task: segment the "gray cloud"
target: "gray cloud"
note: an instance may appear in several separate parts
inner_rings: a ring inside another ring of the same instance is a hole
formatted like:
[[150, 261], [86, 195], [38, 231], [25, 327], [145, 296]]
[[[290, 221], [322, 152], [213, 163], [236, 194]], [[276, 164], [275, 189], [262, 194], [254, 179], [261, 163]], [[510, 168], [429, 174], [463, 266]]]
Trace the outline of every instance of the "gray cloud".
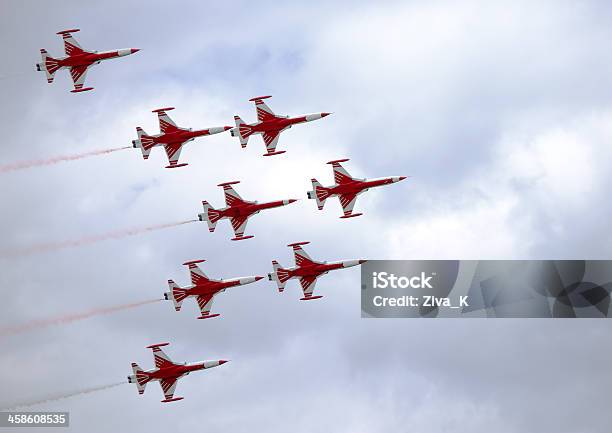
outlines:
[[[4, 248], [17, 248], [196, 217], [202, 198], [221, 206], [219, 182], [240, 178], [239, 192], [249, 199], [303, 198], [294, 205], [258, 215], [248, 223], [254, 240], [230, 244], [230, 227], [221, 223], [213, 235], [200, 223], [78, 248], [12, 259], [0, 258], [2, 296], [0, 326], [154, 298], [165, 291], [168, 277], [186, 285], [189, 276], [179, 263], [205, 257], [204, 269], [213, 278], [267, 273], [272, 259], [292, 264], [288, 242], [310, 240], [309, 251], [314, 258], [609, 258], [607, 197], [610, 125], [609, 7], [599, 2], [518, 2], [501, 5], [475, 1], [366, 4], [345, 3], [297, 5], [186, 2], [170, 8], [165, 2], [63, 3], [50, 7], [34, 2], [3, 2], [0, 35], [3, 41], [1, 77], [4, 163], [128, 145], [138, 124], [151, 132], [158, 129], [151, 109], [176, 105], [173, 117], [181, 126], [231, 125], [234, 113], [249, 121], [255, 117], [248, 99], [259, 94], [274, 94], [270, 106], [280, 113], [334, 111], [333, 117], [285, 133], [279, 145], [289, 153], [276, 159], [260, 158], [264, 147], [257, 136], [244, 151], [232, 137], [218, 135], [191, 143], [182, 154], [190, 166], [176, 171], [163, 170], [163, 155], [157, 152], [146, 162], [130, 151], [65, 164], [3, 174], [0, 189], [5, 205], [0, 216]], [[40, 406], [40, 410], [71, 410], [72, 431], [254, 430], [341, 431], [609, 432], [610, 349], [606, 341], [611, 326], [605, 321], [429, 321], [360, 319], [357, 270], [327, 275], [317, 283], [323, 300], [302, 304], [294, 281], [281, 296], [268, 281], [228, 290], [214, 301], [222, 319], [195, 321], [196, 306], [188, 301], [179, 314], [166, 302], [2, 339], [0, 362], [1, 405], [120, 380], [130, 373], [129, 362], [152, 367], [148, 344], [170, 340], [169, 354], [177, 360], [232, 359], [227, 365], [181, 380], [176, 393], [187, 398], [178, 404], [161, 405], [162, 393], [152, 385], [143, 397], [127, 386]], [[69, 79], [62, 70], [52, 86], [33, 70], [41, 47], [59, 55], [62, 47], [55, 31], [77, 25], [83, 47], [106, 49], [131, 46], [143, 49], [139, 54], [94, 68], [87, 78], [96, 91], [82, 95], [69, 94]], [[349, 171], [356, 176], [413, 175], [408, 181], [361, 196], [357, 205], [366, 215], [353, 221], [338, 220], [339, 206], [331, 201], [321, 213], [304, 197], [311, 177], [330, 183], [331, 173], [325, 161], [350, 156]]]

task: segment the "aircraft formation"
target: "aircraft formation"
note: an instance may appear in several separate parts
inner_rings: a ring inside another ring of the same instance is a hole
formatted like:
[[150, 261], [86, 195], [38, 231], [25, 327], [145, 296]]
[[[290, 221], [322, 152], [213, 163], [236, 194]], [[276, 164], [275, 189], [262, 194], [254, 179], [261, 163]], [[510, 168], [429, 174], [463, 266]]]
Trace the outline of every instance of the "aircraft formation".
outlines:
[[[242, 148], [246, 147], [250, 136], [260, 134], [266, 147], [265, 156], [281, 155], [287, 151], [277, 150], [280, 134], [295, 125], [322, 119], [332, 113], [323, 112], [292, 117], [275, 114], [264, 101], [272, 96], [251, 97], [256, 109], [257, 122], [248, 124], [238, 116], [234, 116], [235, 126], [221, 126], [196, 129], [178, 127], [168, 114], [174, 107], [154, 109], [159, 121], [159, 134], [149, 135], [140, 127], [136, 127], [137, 138], [132, 141], [132, 146], [140, 150], [144, 159], [148, 159], [153, 147], [164, 147], [168, 160], [167, 168], [174, 169], [188, 165], [179, 161], [181, 151], [184, 145], [198, 138], [229, 131], [232, 137], [237, 137]], [[183, 301], [194, 297], [200, 311], [199, 320], [219, 317], [220, 313], [211, 314], [214, 297], [228, 289], [257, 282], [265, 278], [258, 275], [225, 279], [211, 279], [198, 267], [206, 260], [193, 260], [183, 263], [190, 272], [191, 285], [182, 287], [172, 280], [168, 280], [169, 291], [164, 293], [164, 299], [172, 302], [175, 311], [180, 312]], [[132, 48], [101, 52], [84, 50], [74, 38], [72, 34], [80, 30], [73, 29], [57, 32], [63, 38], [66, 57], [52, 58], [45, 49], [41, 49], [42, 62], [36, 65], [37, 70], [45, 72], [49, 84], [53, 82], [55, 72], [63, 68], [68, 68], [74, 84], [73, 93], [89, 91], [94, 87], [83, 87], [88, 68], [105, 60], [126, 56], [140, 51]], [[330, 262], [313, 260], [302, 247], [310, 242], [298, 242], [287, 245], [293, 249], [295, 267], [284, 268], [276, 260], [272, 260], [272, 272], [267, 274], [268, 280], [275, 282], [279, 292], [283, 292], [288, 281], [295, 278], [299, 281], [303, 295], [301, 301], [320, 299], [321, 295], [313, 295], [315, 286], [319, 277], [333, 271], [361, 265], [366, 261], [361, 259]], [[202, 201], [203, 212], [197, 215], [199, 220], [207, 223], [210, 232], [214, 232], [218, 221], [228, 218], [234, 233], [233, 241], [250, 239], [255, 235], [245, 235], [248, 218], [262, 211], [285, 206], [294, 203], [298, 199], [282, 199], [262, 203], [244, 200], [233, 187], [240, 181], [232, 181], [219, 184], [225, 195], [225, 207], [216, 209], [206, 201]], [[341, 218], [350, 218], [362, 215], [353, 211], [358, 195], [372, 188], [388, 185], [404, 180], [407, 176], [396, 176], [374, 179], [364, 179], [352, 177], [341, 164], [350, 160], [341, 159], [328, 162], [333, 167], [335, 185], [323, 187], [316, 179], [312, 179], [312, 191], [307, 191], [307, 198], [314, 200], [319, 210], [323, 209], [325, 201], [331, 197], [338, 197], [343, 211]], [[190, 364], [172, 362], [161, 348], [170, 343], [161, 343], [148, 346], [152, 351], [156, 368], [149, 370], [144, 370], [132, 362], [133, 375], [128, 376], [128, 382], [136, 385], [139, 394], [143, 394], [147, 383], [158, 380], [164, 395], [163, 403], [180, 400], [184, 397], [173, 397], [178, 379], [193, 372], [223, 365], [227, 360], [205, 361]]]

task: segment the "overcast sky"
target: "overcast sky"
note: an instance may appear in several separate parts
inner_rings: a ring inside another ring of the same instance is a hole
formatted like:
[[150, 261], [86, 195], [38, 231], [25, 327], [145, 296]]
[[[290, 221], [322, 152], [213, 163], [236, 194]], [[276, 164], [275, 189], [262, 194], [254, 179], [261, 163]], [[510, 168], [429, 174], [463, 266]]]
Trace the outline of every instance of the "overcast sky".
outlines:
[[[256, 115], [248, 98], [270, 94], [269, 106], [280, 115], [327, 111], [334, 115], [284, 133], [278, 146], [286, 155], [264, 159], [261, 137], [252, 138], [246, 151], [228, 133], [195, 140], [181, 154], [188, 167], [167, 171], [164, 151], [155, 148], [146, 162], [135, 148], [100, 157], [0, 175], [2, 250], [196, 218], [204, 198], [214, 206], [224, 205], [218, 182], [240, 180], [237, 190], [247, 199], [301, 198], [298, 203], [255, 216], [246, 230], [256, 238], [234, 243], [226, 220], [211, 235], [203, 222], [52, 253], [0, 259], [0, 326], [161, 297], [169, 277], [183, 286], [190, 281], [182, 261], [204, 258], [203, 270], [213, 278], [270, 273], [272, 258], [293, 265], [288, 243], [309, 240], [308, 253], [318, 259], [611, 259], [612, 69], [612, 8], [601, 1], [449, 1], [371, 2], [181, 2], [0, 0], [2, 164], [129, 145], [139, 125], [152, 134], [159, 129], [152, 109], [174, 105], [171, 115], [179, 126], [199, 128], [232, 124], [235, 113], [251, 123]], [[193, 374], [178, 383], [176, 394], [186, 400], [164, 406], [158, 384], [150, 384], [142, 397], [131, 384], [33, 408], [71, 411], [71, 431], [363, 432], [574, 433], [611, 431], [612, 322], [604, 320], [361, 320], [358, 268], [327, 274], [316, 286], [322, 300], [304, 303], [294, 280], [281, 295], [268, 280], [229, 290], [214, 300], [218, 318], [199, 322], [194, 300], [187, 300], [179, 314], [166, 302], [2, 339], [0, 355], [0, 405], [123, 380], [131, 372], [130, 361], [152, 368], [149, 344], [170, 341], [167, 352], [174, 360], [231, 359], [220, 368]], [[86, 82], [96, 90], [74, 95], [67, 71], [59, 71], [51, 86], [35, 69], [41, 47], [59, 56], [64, 49], [57, 30], [81, 28], [75, 36], [85, 49], [141, 48], [140, 53], [93, 67]], [[321, 212], [305, 197], [313, 176], [326, 185], [333, 180], [328, 160], [350, 157], [346, 167], [354, 176], [411, 175], [407, 181], [361, 195], [355, 208], [365, 216], [342, 221], [336, 199]]]

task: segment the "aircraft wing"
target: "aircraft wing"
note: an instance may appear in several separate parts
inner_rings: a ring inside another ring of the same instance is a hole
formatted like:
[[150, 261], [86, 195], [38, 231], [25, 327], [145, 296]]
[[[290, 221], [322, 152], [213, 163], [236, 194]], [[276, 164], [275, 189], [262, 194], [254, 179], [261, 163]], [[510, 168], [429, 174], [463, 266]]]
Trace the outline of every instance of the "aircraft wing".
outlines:
[[270, 154], [274, 153], [279, 140], [280, 134], [283, 130], [277, 130], [275, 131], [268, 131], [263, 134], [262, 137], [265, 144], [267, 153]]
[[235, 190], [231, 185], [231, 183], [227, 183], [222, 185], [224, 191], [226, 206], [230, 206], [242, 203], [245, 203], [245, 201]]
[[91, 90], [89, 89], [84, 89], [83, 87], [85, 80], [87, 72], [88, 66], [76, 66], [70, 68], [70, 74], [74, 84], [74, 91]]
[[65, 52], [67, 56], [76, 55], [86, 53], [91, 53], [91, 51], [84, 50], [72, 35], [73, 31], [74, 32], [80, 31], [78, 29], [68, 30], [57, 33], [63, 37], [64, 43]]
[[197, 296], [197, 300], [199, 308], [200, 308], [201, 314], [202, 317], [206, 317], [210, 315], [210, 311], [212, 307], [214, 296], [215, 295], [199, 295], [201, 296]]
[[164, 378], [166, 379], [161, 379], [159, 382], [161, 387], [164, 394], [165, 400], [170, 401], [173, 397], [176, 387], [178, 380], [178, 378]]
[[312, 264], [316, 264], [319, 263], [313, 260], [312, 260], [310, 256], [305, 252], [301, 245], [293, 245], [294, 257], [296, 266], [300, 266]]
[[164, 144], [164, 148], [166, 152], [169, 163], [169, 168], [178, 167], [187, 164], [178, 164], [182, 147], [186, 143], [185, 142], [181, 143], [169, 144]]
[[[339, 196], [340, 203], [342, 207], [344, 214], [345, 217], [348, 217], [352, 215], [353, 209], [356, 202], [357, 194], [343, 194]], [[357, 216], [357, 214], [354, 215]]]
[[274, 113], [269, 107], [263, 100], [264, 96], [260, 98], [253, 98], [252, 100], [255, 104], [257, 115], [258, 121], [263, 121], [272, 119], [276, 117]]
[[165, 111], [169, 109], [158, 109], [158, 110], [153, 111], [157, 113], [160, 127], [160, 131], [163, 133], [173, 132], [179, 130], [179, 129], [173, 120], [169, 116]]
[[299, 279], [304, 295], [305, 298], [309, 298], [312, 297], [312, 294], [314, 290], [316, 283], [317, 277], [302, 277]]
[[[160, 368], [170, 366], [174, 364], [170, 359], [166, 353], [161, 349], [159, 345], [148, 346], [152, 349], [155, 364], [156, 368]], [[167, 343], [162, 344], [166, 345]]]
[[189, 262], [188, 267], [190, 271], [191, 281], [193, 285], [197, 285], [206, 282], [211, 281], [209, 277], [194, 263], [190, 263]]
[[240, 238], [244, 237], [244, 233], [246, 229], [246, 226], [248, 221], [248, 217], [235, 217], [230, 219], [231, 224], [234, 231], [235, 237], [236, 238]]
[[331, 162], [333, 169], [334, 175], [334, 179], [337, 184], [342, 184], [351, 182], [354, 179], [340, 163], [336, 161]]

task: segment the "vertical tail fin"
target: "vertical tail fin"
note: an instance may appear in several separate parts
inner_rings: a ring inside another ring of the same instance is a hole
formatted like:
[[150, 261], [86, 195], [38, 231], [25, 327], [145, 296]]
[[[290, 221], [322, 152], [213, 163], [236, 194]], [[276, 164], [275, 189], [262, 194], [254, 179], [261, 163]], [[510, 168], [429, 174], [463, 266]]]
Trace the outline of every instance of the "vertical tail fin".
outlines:
[[326, 199], [330, 197], [331, 195], [328, 188], [323, 187], [314, 177], [311, 181], [313, 186], [313, 190], [308, 192], [307, 195], [309, 199], [315, 199], [318, 209], [321, 210], [323, 209]]
[[216, 225], [217, 221], [221, 220], [221, 213], [217, 210], [212, 207], [207, 201], [202, 201], [203, 209], [203, 213], [198, 215], [200, 221], [206, 221], [210, 232], [214, 232]]
[[139, 394], [143, 394], [145, 390], [146, 385], [150, 379], [147, 373], [136, 363], [131, 364], [134, 375], [128, 376], [128, 383], [135, 383], [137, 387]]
[[136, 128], [138, 139], [132, 141], [133, 147], [138, 148], [142, 151], [143, 158], [146, 160], [149, 156], [151, 150], [155, 145], [153, 138], [148, 135], [140, 126]]
[[238, 116], [234, 116], [236, 127], [231, 130], [231, 135], [239, 137], [240, 143], [242, 148], [246, 148], [248, 141], [249, 136], [252, 135], [252, 128]]
[[274, 272], [268, 274], [268, 280], [277, 282], [278, 291], [283, 293], [286, 282], [290, 279], [289, 271], [283, 268], [277, 261], [273, 260], [272, 263]]
[[39, 51], [41, 52], [42, 62], [36, 65], [37, 66], [37, 70], [46, 72], [47, 79], [48, 83], [52, 83], [54, 78], [54, 73], [60, 68], [58, 60], [48, 55], [48, 53], [44, 48]]
[[187, 290], [182, 288], [176, 284], [173, 280], [168, 280], [168, 285], [170, 290], [165, 297], [172, 300], [176, 311], [180, 311], [183, 300], [188, 297]]

